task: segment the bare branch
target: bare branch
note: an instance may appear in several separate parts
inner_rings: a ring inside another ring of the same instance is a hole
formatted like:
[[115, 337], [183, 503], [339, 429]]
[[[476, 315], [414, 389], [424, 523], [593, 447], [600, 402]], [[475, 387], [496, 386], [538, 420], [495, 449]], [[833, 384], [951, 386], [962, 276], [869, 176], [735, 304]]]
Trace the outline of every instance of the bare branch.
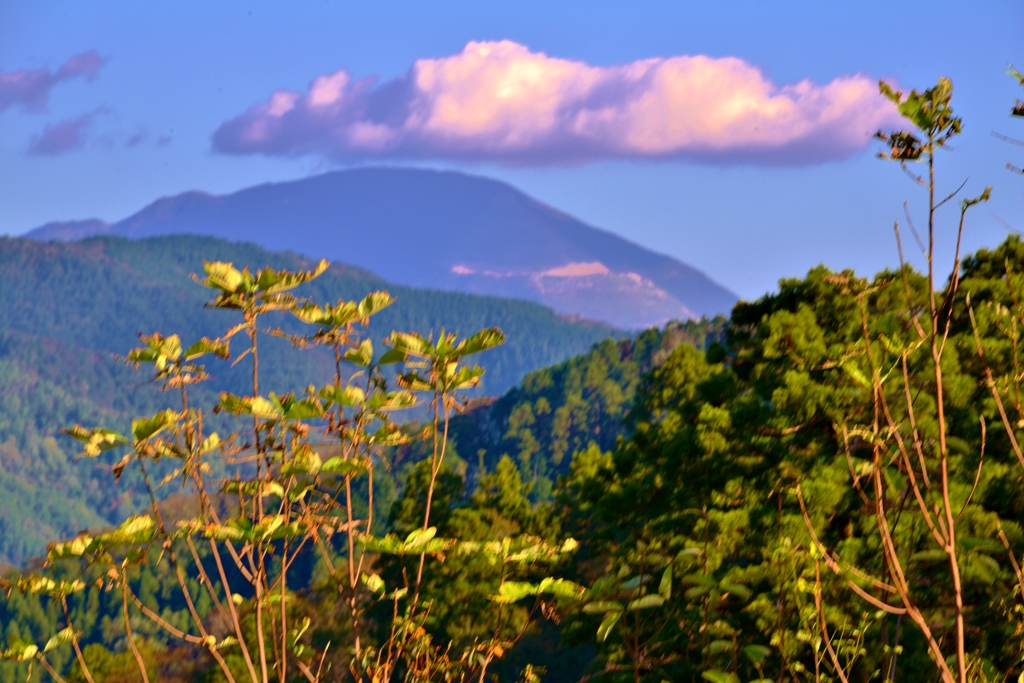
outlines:
[[913, 222], [908, 209], [908, 202], [904, 202], [903, 206], [906, 219], [913, 235], [923, 255], [928, 256], [928, 251]]
[[934, 208], [937, 209], [941, 206], [955, 197], [963, 188], [968, 180], [969, 179], [965, 179], [962, 184], [945, 198], [937, 203]]
[[976, 348], [985, 370], [986, 382], [995, 401], [1005, 430], [1009, 438], [1012, 447], [1022, 467], [1024, 467], [1024, 456], [1018, 443], [1011, 424], [1008, 418], [992, 374], [991, 369], [987, 362], [985, 357], [972, 306], [968, 296], [967, 306], [976, 344]]
[[[823, 556], [828, 567], [837, 575], [843, 575], [843, 570], [826, 550], [819, 540], [814, 530], [804, 502], [800, 485], [798, 483], [796, 491], [804, 522], [815, 546]], [[862, 598], [879, 609], [892, 614], [904, 614], [908, 610], [884, 603], [865, 591], [849, 578], [844, 577], [849, 587]]]
[[822, 606], [821, 595], [821, 586], [820, 567], [819, 562], [815, 560], [816, 585], [814, 594], [816, 610], [818, 614], [823, 641], [829, 654], [836, 672], [842, 683], [848, 683], [848, 679], [839, 660], [837, 655], [832, 646], [824, 613]]

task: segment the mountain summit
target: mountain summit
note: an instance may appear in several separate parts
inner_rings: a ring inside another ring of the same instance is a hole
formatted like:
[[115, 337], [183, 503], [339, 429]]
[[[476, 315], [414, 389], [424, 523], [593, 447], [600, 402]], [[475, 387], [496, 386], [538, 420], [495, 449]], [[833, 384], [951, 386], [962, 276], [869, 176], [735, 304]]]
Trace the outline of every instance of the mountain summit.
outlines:
[[368, 268], [394, 283], [535, 300], [565, 314], [603, 320], [622, 328], [639, 328], [662, 324], [668, 320], [728, 313], [738, 297], [693, 267], [586, 224], [537, 201], [504, 182], [454, 172], [388, 168], [367, 168], [338, 171], [291, 182], [264, 184], [220, 197], [194, 191], [159, 200], [114, 225], [92, 220], [47, 224], [23, 235], [38, 240], [72, 241], [100, 233], [140, 238], [177, 233], [193, 233], [255, 243], [272, 250], [288, 250]]

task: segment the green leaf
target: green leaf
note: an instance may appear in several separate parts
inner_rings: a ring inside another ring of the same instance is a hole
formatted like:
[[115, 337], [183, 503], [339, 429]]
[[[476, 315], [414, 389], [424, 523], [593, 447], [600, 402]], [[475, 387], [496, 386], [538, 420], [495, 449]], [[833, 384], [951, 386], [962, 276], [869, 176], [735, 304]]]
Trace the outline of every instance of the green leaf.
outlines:
[[129, 443], [128, 438], [113, 430], [98, 427], [88, 430], [80, 426], [76, 425], [62, 432], [85, 443], [81, 457], [95, 457], [107, 451]]
[[245, 401], [242, 397], [226, 392], [222, 392], [219, 397], [219, 402], [218, 407], [224, 411], [238, 415], [247, 411], [247, 407]]
[[753, 644], [755, 645], [748, 645], [742, 648], [743, 654], [752, 662], [758, 666], [764, 662], [771, 653], [771, 649], [767, 646]]
[[48, 640], [44, 648], [43, 652], [49, 652], [59, 646], [66, 643], [71, 642], [75, 635], [74, 631], [71, 627], [67, 627], [56, 634]]
[[659, 586], [658, 592], [665, 600], [669, 600], [671, 598], [672, 578], [672, 566], [668, 565], [663, 574]]
[[365, 394], [361, 388], [352, 386], [338, 387], [334, 385], [325, 385], [318, 393], [321, 399], [331, 404], [340, 405], [348, 407], [356, 407], [362, 405], [365, 401]]
[[185, 360], [189, 361], [207, 354], [213, 353], [218, 357], [226, 359], [230, 356], [229, 347], [229, 340], [216, 339], [212, 340], [207, 337], [203, 338], [195, 342], [184, 352]]
[[392, 423], [383, 425], [367, 437], [368, 444], [387, 446], [393, 446], [407, 443], [410, 439], [398, 426]]
[[394, 299], [387, 291], [377, 291], [368, 295], [361, 300], [357, 307], [357, 313], [359, 318], [364, 318], [373, 315], [394, 303]]
[[211, 288], [219, 289], [226, 293], [237, 293], [241, 291], [251, 291], [254, 284], [253, 278], [246, 269], [244, 273], [234, 268], [232, 263], [216, 261], [212, 262], [204, 262], [204, 270], [208, 277], [201, 282], [202, 285]]
[[158, 369], [163, 370], [169, 361], [174, 362], [180, 358], [182, 349], [179, 336], [175, 335], [164, 336], [158, 333], [150, 335], [142, 335], [141, 339], [147, 346], [130, 350], [127, 357], [129, 361], [137, 365], [144, 362], [149, 363], [154, 363]]
[[478, 332], [465, 340], [455, 348], [459, 356], [466, 356], [497, 347], [505, 342], [505, 335], [498, 327], [492, 327]]
[[582, 609], [583, 613], [594, 614], [605, 613], [615, 611], [620, 611], [624, 608], [621, 603], [614, 601], [597, 601], [586, 604]]
[[87, 534], [81, 534], [73, 539], [63, 542], [52, 544], [48, 548], [47, 559], [50, 561], [72, 557], [79, 557], [85, 554], [93, 542], [93, 538]]
[[480, 382], [480, 378], [484, 375], [484, 369], [475, 365], [471, 367], [461, 367], [449, 382], [450, 389], [457, 390], [465, 389], [477, 386]]
[[872, 386], [870, 381], [857, 365], [852, 360], [844, 360], [841, 364], [842, 367], [851, 378], [860, 386], [865, 389], [871, 389]]
[[640, 597], [629, 602], [626, 609], [629, 610], [634, 610], [645, 609], [662, 606], [666, 600], [661, 595], [655, 594], [649, 594]]
[[372, 592], [379, 595], [384, 593], [386, 589], [384, 580], [379, 576], [375, 574], [363, 574], [361, 578], [365, 586]]
[[259, 418], [272, 419], [276, 419], [283, 416], [283, 409], [279, 401], [274, 394], [270, 394], [269, 398], [258, 396], [254, 398], [248, 398], [242, 399], [246, 405], [245, 412]]
[[285, 493], [284, 488], [279, 482], [273, 481], [241, 481], [233, 480], [224, 484], [220, 490], [225, 493], [240, 493], [245, 496], [255, 496], [262, 492], [262, 496], [267, 497], [272, 495], [283, 498]]
[[585, 590], [582, 587], [571, 581], [563, 579], [556, 579], [551, 577], [547, 577], [542, 580], [538, 589], [540, 593], [549, 593], [557, 597], [574, 600], [579, 598]]
[[693, 600], [700, 597], [713, 590], [714, 586], [700, 585], [687, 589], [684, 593], [684, 597], [689, 600]]
[[417, 529], [408, 534], [403, 544], [406, 551], [411, 552], [418, 552], [420, 547], [426, 545], [435, 536], [437, 531], [436, 527], [430, 527], [426, 529]]
[[345, 360], [359, 366], [364, 367], [369, 366], [373, 358], [373, 348], [372, 343], [368, 338], [362, 342], [358, 348], [354, 349], [348, 349], [343, 356]]
[[413, 371], [399, 375], [399, 384], [412, 391], [430, 391], [434, 389], [434, 384], [428, 379], [423, 377], [417, 372]]
[[292, 289], [317, 277], [327, 270], [329, 263], [322, 258], [312, 271], [299, 271], [277, 270], [266, 268], [259, 271], [259, 277], [256, 284], [261, 291], [267, 293], [276, 293]]
[[223, 524], [219, 525], [213, 524], [207, 526], [205, 530], [205, 536], [214, 540], [227, 541], [238, 541], [242, 542], [254, 539], [252, 522], [246, 517], [237, 517], [228, 520]]
[[958, 540], [959, 544], [969, 551], [993, 553], [1002, 553], [1004, 549], [1002, 545], [990, 539], [980, 538], [963, 538]]
[[19, 591], [28, 594], [47, 595], [53, 597], [63, 597], [85, 589], [89, 585], [77, 579], [71, 581], [61, 580], [56, 580], [50, 577], [36, 575], [20, 576], [16, 583]]
[[25, 640], [17, 639], [9, 643], [9, 647], [5, 650], [0, 651], [0, 659], [5, 659], [13, 661], [22, 662], [34, 659], [37, 655], [40, 649], [35, 644]]
[[729, 583], [723, 582], [720, 586], [721, 590], [729, 593], [744, 601], [750, 600], [752, 594], [751, 590], [746, 585], [735, 583]]
[[152, 517], [148, 515], [134, 515], [129, 517], [112, 532], [98, 536], [97, 540], [106, 543], [120, 545], [128, 545], [147, 542], [153, 538], [156, 530], [156, 524]]
[[253, 537], [268, 540], [273, 536], [276, 531], [284, 525], [284, 515], [269, 515], [260, 520], [253, 528]]
[[295, 400], [293, 395], [289, 395], [282, 405], [285, 418], [293, 420], [316, 419], [324, 416], [324, 408], [316, 396], [307, 397], [299, 400]]
[[694, 573], [684, 576], [682, 580], [688, 585], [703, 585], [713, 587], [717, 586], [717, 582], [711, 577], [707, 575]]
[[315, 474], [321, 471], [322, 467], [322, 462], [319, 454], [307, 445], [303, 445], [292, 457], [288, 462], [282, 465], [281, 472], [283, 476], [290, 476], [300, 474]]
[[611, 611], [605, 616], [598, 628], [597, 633], [597, 642], [605, 642], [612, 629], [620, 618], [623, 612], [621, 611]]
[[408, 357], [405, 352], [397, 349], [390, 349], [383, 354], [377, 362], [380, 365], [387, 365], [405, 361]]
[[[423, 358], [428, 358], [434, 355], [435, 351], [435, 346], [422, 336], [416, 333], [410, 333], [392, 332], [388, 340], [392, 346], [392, 350], [416, 357]], [[378, 363], [383, 363], [383, 358]]]
[[499, 594], [490, 598], [495, 602], [506, 604], [514, 603], [523, 598], [537, 595], [539, 590], [538, 586], [528, 582], [507, 581], [501, 584], [499, 588]]
[[411, 392], [402, 390], [383, 393], [376, 393], [370, 396], [367, 402], [367, 406], [370, 410], [377, 411], [386, 411], [397, 410], [411, 407], [417, 404], [417, 400], [416, 395]]
[[344, 458], [340, 456], [336, 456], [323, 463], [320, 469], [321, 474], [345, 476], [347, 475], [365, 471], [368, 469], [366, 461], [358, 458]]
[[948, 554], [942, 550], [928, 550], [915, 553], [911, 556], [911, 561], [929, 562], [948, 561]]
[[403, 554], [404, 549], [401, 541], [395, 534], [390, 533], [382, 538], [376, 537], [366, 534], [360, 536], [359, 541], [367, 551], [388, 554]]
[[179, 416], [175, 411], [168, 409], [154, 415], [149, 418], [140, 419], [132, 421], [131, 431], [136, 444], [150, 438], [175, 422]]
[[701, 676], [703, 678], [711, 683], [738, 683], [738, 678], [735, 674], [723, 672], [719, 670], [710, 670], [702, 672]]
[[651, 575], [644, 574], [636, 576], [625, 582], [621, 585], [623, 590], [632, 590], [638, 588], [640, 585], [645, 584], [652, 578]]
[[200, 447], [200, 453], [205, 454], [217, 449], [221, 445], [221, 440], [218, 434], [215, 432], [209, 435], [202, 443]]

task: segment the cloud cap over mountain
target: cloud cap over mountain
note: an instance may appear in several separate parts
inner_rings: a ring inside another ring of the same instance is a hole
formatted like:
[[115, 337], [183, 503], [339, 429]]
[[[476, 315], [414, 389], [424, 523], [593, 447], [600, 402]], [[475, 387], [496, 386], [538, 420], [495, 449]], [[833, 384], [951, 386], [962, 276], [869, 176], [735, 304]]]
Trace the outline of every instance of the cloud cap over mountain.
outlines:
[[779, 87], [756, 67], [736, 57], [680, 56], [646, 59], [615, 66], [598, 66], [548, 56], [511, 41], [471, 42], [456, 56], [417, 60], [405, 75], [382, 83], [374, 78], [355, 80], [344, 70], [315, 78], [306, 92], [276, 90], [267, 101], [222, 124], [213, 134], [213, 148], [222, 153], [291, 156], [316, 153], [340, 160], [379, 158], [441, 158], [538, 165], [579, 163], [610, 158], [658, 159], [691, 158], [723, 163], [808, 164], [846, 157], [867, 145], [873, 132], [899, 120], [894, 108], [878, 94], [876, 82], [862, 74], [839, 77], [822, 86], [807, 80]]

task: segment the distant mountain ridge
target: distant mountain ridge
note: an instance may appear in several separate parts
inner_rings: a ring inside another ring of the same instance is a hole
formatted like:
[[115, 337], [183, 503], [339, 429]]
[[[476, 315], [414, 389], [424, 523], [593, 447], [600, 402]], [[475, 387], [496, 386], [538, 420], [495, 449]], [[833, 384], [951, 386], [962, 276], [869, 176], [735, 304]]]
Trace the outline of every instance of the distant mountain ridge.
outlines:
[[259, 185], [222, 197], [195, 191], [157, 200], [132, 216], [113, 224], [92, 220], [46, 224], [23, 235], [31, 239], [73, 241], [92, 235], [107, 234], [138, 238], [178, 233], [204, 234], [236, 241], [251, 241], [273, 251], [287, 250], [324, 257], [367, 268], [393, 283], [528, 299], [543, 303], [562, 313], [602, 320], [622, 328], [643, 328], [672, 320], [728, 313], [738, 297], [691, 266], [591, 226], [543, 204], [505, 183], [455, 172], [414, 169], [364, 168], [338, 171], [295, 181]]

